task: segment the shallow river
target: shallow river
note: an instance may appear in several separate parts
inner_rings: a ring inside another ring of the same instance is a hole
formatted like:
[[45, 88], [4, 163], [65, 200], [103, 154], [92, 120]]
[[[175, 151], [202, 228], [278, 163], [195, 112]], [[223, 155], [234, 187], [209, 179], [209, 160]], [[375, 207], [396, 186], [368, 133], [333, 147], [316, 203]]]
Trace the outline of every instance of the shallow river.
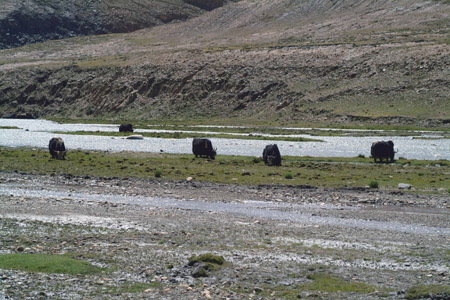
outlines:
[[[218, 148], [218, 155], [261, 156], [265, 145], [276, 143], [282, 155], [328, 157], [354, 157], [360, 154], [369, 156], [372, 142], [380, 140], [393, 140], [397, 151], [396, 157], [403, 157], [411, 159], [427, 159], [431, 160], [444, 159], [450, 159], [450, 139], [437, 139], [433, 140], [421, 139], [415, 139], [411, 136], [377, 136], [363, 137], [341, 136], [324, 136], [320, 137], [307, 135], [288, 135], [292, 136], [319, 139], [324, 142], [298, 142], [217, 138], [211, 138], [214, 146]], [[43, 120], [0, 119], [0, 126], [14, 126], [21, 129], [0, 129], [0, 146], [19, 147], [23, 146], [47, 148], [49, 139], [55, 136], [54, 131], [67, 132], [66, 134], [57, 134], [63, 138], [68, 149], [78, 149], [112, 151], [116, 152], [122, 151], [160, 152], [173, 153], [192, 153], [192, 139], [145, 138], [141, 140], [128, 140], [121, 137], [112, 137], [88, 135], [74, 135], [69, 133], [76, 131], [118, 131], [118, 125], [88, 124], [61, 124], [49, 121]], [[164, 132], [164, 130], [138, 130], [134, 132]], [[417, 132], [417, 136], [423, 136], [427, 133]], [[207, 130], [198, 133], [204, 133], [208, 134]]]

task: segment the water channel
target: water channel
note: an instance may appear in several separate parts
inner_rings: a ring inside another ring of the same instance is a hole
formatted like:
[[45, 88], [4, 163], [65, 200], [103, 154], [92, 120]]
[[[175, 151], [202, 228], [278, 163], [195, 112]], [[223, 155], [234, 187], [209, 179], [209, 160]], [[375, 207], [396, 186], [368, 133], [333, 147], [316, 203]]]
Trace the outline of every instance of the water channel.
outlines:
[[[214, 146], [218, 148], [218, 155], [261, 156], [265, 145], [276, 143], [282, 155], [297, 156], [336, 157], [354, 157], [360, 154], [369, 156], [372, 142], [380, 140], [393, 140], [397, 151], [396, 158], [403, 157], [410, 159], [426, 159], [431, 160], [450, 159], [450, 139], [417, 139], [417, 137], [425, 137], [430, 134], [426, 132], [417, 131], [415, 136], [395, 136], [394, 131], [392, 136], [369, 136], [365, 137], [347, 136], [313, 136], [305, 134], [299, 135], [276, 135], [281, 136], [313, 138], [323, 140], [319, 142], [301, 142], [221, 138], [211, 138]], [[192, 153], [192, 138], [175, 139], [146, 137], [142, 140], [128, 140], [122, 137], [70, 134], [76, 131], [89, 131], [112, 132], [118, 131], [118, 125], [92, 124], [62, 124], [45, 120], [1, 119], [0, 120], [0, 146], [17, 147], [33, 147], [46, 148], [50, 139], [55, 136], [55, 131], [66, 133], [57, 135], [63, 138], [68, 149], [76, 149], [110, 151], [116, 152], [123, 151], [157, 152], [174, 153]], [[137, 129], [134, 133], [153, 132], [186, 132], [177, 130]], [[221, 132], [196, 131], [200, 134], [217, 134]], [[16, 127], [19, 129], [7, 129], [2, 127]], [[275, 135], [264, 134], [269, 137]], [[235, 135], [244, 135], [236, 132]]]

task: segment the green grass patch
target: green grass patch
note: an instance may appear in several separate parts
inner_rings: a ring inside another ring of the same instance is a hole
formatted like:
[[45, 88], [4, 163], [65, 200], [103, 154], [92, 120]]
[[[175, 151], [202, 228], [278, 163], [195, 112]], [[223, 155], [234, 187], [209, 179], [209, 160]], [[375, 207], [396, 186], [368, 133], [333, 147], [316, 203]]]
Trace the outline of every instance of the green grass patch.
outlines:
[[[284, 299], [288, 300], [293, 299], [303, 299], [302, 294], [311, 292], [312, 291], [331, 293], [338, 295], [338, 299], [346, 299], [343, 294], [348, 293], [368, 294], [377, 291], [374, 286], [355, 281], [348, 281], [341, 278], [329, 275], [325, 273], [316, 273], [311, 275], [306, 275], [307, 282], [303, 284], [291, 286], [281, 285], [275, 285], [265, 284], [261, 285], [261, 289], [257, 293], [263, 297], [273, 297], [279, 299]], [[299, 275], [298, 274], [294, 274], [290, 277], [295, 278]], [[247, 291], [240, 291], [244, 293]]]
[[409, 300], [416, 299], [446, 299], [450, 298], [450, 285], [443, 286], [445, 285], [418, 285], [409, 288], [406, 293], [405, 298]]
[[[237, 135], [221, 133], [214, 134], [214, 133], [209, 134], [184, 132], [140, 132], [138, 133], [145, 137], [158, 138], [176, 139], [197, 138], [207, 137], [212, 138], [225, 138], [234, 139], [267, 140], [277, 140], [297, 142], [307, 142], [312, 141], [317, 142], [321, 142], [321, 140], [301, 137], [285, 137], [271, 136], [271, 137], [259, 135]], [[134, 133], [107, 132], [102, 132], [78, 131], [76, 132], [72, 132], [69, 134], [80, 135], [90, 135], [111, 136], [126, 137]], [[67, 134], [67, 132], [52, 132], [58, 134]], [[204, 127], [202, 130], [205, 131]]]
[[413, 137], [413, 139], [429, 140], [437, 140], [446, 139], [450, 139], [450, 137], [448, 136], [443, 136], [441, 137]]
[[21, 129], [19, 127], [11, 126], [0, 126], [0, 129]]
[[17, 254], [6, 254], [0, 256], [0, 268], [7, 269], [20, 270], [32, 272], [59, 273], [77, 275], [85, 275], [96, 274], [102, 272], [101, 268], [92, 265], [85, 261], [78, 260], [62, 255], [32, 254], [25, 254], [19, 253]]
[[310, 290], [328, 292], [330, 293], [343, 292], [370, 293], [375, 291], [375, 287], [367, 284], [355, 281], [347, 281], [340, 278], [332, 276], [328, 274], [322, 273], [314, 273], [316, 274], [306, 276], [309, 279], [313, 281], [302, 286], [305, 289]]
[[[123, 152], [114, 153], [95, 151], [68, 150], [65, 161], [52, 159], [46, 149], [12, 148], [0, 147], [0, 172], [18, 172], [30, 174], [56, 174], [76, 176], [115, 177], [156, 178], [163, 175], [164, 180], [184, 180], [190, 176], [195, 181], [249, 185], [272, 184], [303, 185], [321, 187], [365, 187], [371, 181], [377, 181], [382, 189], [398, 190], [398, 183], [409, 183], [417, 191], [441, 192], [447, 194], [450, 168], [450, 161], [446, 160], [433, 161], [397, 159], [393, 164], [375, 164], [372, 159], [360, 157], [346, 158], [328, 158], [284, 156], [282, 165], [276, 168], [265, 165], [262, 160], [251, 157], [218, 155], [214, 161], [202, 158], [195, 158], [193, 154], [182, 154]], [[243, 176], [243, 170], [251, 171], [251, 176]], [[291, 178], [285, 174], [292, 174]]]

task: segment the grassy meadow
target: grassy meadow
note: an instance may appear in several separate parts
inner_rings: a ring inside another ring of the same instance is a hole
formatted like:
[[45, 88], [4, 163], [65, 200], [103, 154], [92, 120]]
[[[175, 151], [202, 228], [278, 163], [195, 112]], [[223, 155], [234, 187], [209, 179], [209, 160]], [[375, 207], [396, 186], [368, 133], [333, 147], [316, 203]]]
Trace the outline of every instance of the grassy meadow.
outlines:
[[150, 178], [161, 180], [186, 180], [189, 176], [194, 181], [249, 185], [280, 184], [298, 186], [329, 187], [337, 188], [346, 187], [365, 187], [370, 186], [384, 190], [396, 190], [399, 183], [409, 183], [414, 191], [440, 193], [449, 193], [450, 171], [450, 160], [432, 161], [399, 159], [391, 164], [375, 164], [371, 158], [360, 157], [348, 158], [332, 158], [294, 157], [284, 156], [280, 167], [274, 167], [266, 166], [260, 157], [227, 156], [223, 155], [218, 155], [214, 161], [203, 158], [196, 158], [190, 154], [144, 153], [136, 152], [120, 152], [116, 153], [96, 151], [85, 151], [77, 150], [68, 152], [65, 160], [52, 159], [46, 149], [15, 148], [0, 147], [0, 172], [17, 172], [31, 174], [54, 174], [80, 176]]

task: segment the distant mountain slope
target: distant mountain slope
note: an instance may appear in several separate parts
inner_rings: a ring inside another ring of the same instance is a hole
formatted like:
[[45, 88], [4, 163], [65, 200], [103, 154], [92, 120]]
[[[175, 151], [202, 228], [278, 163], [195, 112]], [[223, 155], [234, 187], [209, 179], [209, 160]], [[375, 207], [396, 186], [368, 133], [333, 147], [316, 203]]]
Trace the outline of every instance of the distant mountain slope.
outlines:
[[162, 25], [126, 34], [84, 37], [48, 42], [0, 51], [0, 110], [7, 114], [35, 114], [45, 117], [140, 119], [164, 120], [233, 119], [238, 122], [257, 123], [356, 125], [399, 125], [450, 128], [450, 4], [446, 1], [400, 0], [243, 0], [216, 9], [186, 21]]
[[107, 33], [129, 32], [139, 29], [163, 24], [174, 21], [183, 21], [201, 14], [205, 11], [219, 7], [224, 4], [224, 0], [134, 0], [130, 1], [126, 0], [0, 0], [0, 49], [14, 47], [30, 43], [82, 35], [102, 34]]

